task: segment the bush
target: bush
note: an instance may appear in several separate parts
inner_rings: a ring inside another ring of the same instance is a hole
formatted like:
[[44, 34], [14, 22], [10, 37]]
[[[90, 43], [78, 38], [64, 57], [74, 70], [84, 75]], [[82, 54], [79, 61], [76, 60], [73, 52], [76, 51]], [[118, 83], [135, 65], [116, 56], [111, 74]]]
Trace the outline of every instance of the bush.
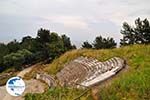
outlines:
[[21, 50], [20, 50], [15, 53], [12, 53], [5, 56], [4, 56], [3, 60], [4, 58], [4, 63], [6, 67], [13, 66], [15, 66], [16, 69], [19, 70], [23, 67], [20, 66], [23, 64], [27, 64], [28, 61], [29, 63], [31, 59], [30, 58], [32, 55], [33, 54], [29, 51], [25, 49]]

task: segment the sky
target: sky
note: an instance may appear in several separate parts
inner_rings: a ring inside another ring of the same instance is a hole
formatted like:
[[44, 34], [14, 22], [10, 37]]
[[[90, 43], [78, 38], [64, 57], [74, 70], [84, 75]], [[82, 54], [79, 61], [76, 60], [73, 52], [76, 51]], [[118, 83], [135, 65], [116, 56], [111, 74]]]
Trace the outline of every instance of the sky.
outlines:
[[142, 19], [146, 18], [150, 19], [150, 0], [0, 0], [0, 42], [4, 42], [6, 43], [12, 40], [17, 39], [19, 42], [23, 36], [30, 36], [35, 37], [38, 29], [43, 28], [48, 29], [52, 32], [56, 32], [60, 34], [65, 34], [71, 38], [71, 40], [75, 45], [80, 46], [82, 42], [88, 40], [86, 41], [92, 42], [95, 38], [96, 36], [111, 37], [112, 37], [119, 43], [120, 38], [122, 38], [122, 35], [120, 33], [121, 27], [123, 22], [127, 22], [132, 25], [133, 25], [135, 20], [139, 17]]

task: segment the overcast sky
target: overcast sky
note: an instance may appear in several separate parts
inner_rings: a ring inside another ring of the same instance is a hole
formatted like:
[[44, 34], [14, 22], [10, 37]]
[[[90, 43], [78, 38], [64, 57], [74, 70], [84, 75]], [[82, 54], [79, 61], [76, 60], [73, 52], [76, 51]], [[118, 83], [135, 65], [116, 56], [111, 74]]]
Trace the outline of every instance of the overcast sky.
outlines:
[[122, 36], [121, 37], [120, 30], [123, 22], [126, 21], [133, 24], [134, 20], [139, 17], [143, 18], [147, 18], [150, 19], [150, 0], [0, 0], [0, 42], [6, 42], [10, 41], [14, 39], [20, 40], [23, 36], [27, 36], [28, 35], [35, 37], [38, 29], [42, 27], [43, 28], [50, 29], [51, 32], [58, 32], [59, 34], [63, 34], [63, 33], [67, 34], [76, 45], [82, 44], [81, 43], [81, 42], [86, 40], [91, 41], [93, 41], [95, 37], [101, 35], [105, 37], [109, 36], [114, 38], [118, 42]]

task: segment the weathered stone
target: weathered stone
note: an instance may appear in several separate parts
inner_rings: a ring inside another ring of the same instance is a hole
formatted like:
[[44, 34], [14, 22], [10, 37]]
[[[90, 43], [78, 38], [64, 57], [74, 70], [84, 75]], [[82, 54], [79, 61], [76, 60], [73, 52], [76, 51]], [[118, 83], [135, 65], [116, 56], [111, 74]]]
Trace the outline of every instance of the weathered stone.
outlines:
[[56, 86], [57, 85], [55, 80], [54, 77], [46, 74], [42, 74], [38, 73], [36, 76], [36, 80], [37, 79], [41, 80], [48, 84], [49, 87]]
[[[76, 85], [76, 87], [79, 87], [79, 85], [88, 87], [89, 86], [96, 84], [99, 82], [103, 81], [108, 78], [114, 75], [119, 71], [125, 66], [125, 61], [122, 59], [118, 57], [115, 57], [108, 60], [104, 62], [100, 62], [96, 59], [84, 57], [80, 57], [76, 59], [67, 64], [65, 64], [63, 69], [59, 72], [56, 74], [56, 78], [61, 86], [72, 86]], [[43, 80], [51, 86], [56, 86], [56, 83], [53, 77], [44, 75], [45, 76], [39, 75], [37, 75], [37, 79], [39, 79]]]

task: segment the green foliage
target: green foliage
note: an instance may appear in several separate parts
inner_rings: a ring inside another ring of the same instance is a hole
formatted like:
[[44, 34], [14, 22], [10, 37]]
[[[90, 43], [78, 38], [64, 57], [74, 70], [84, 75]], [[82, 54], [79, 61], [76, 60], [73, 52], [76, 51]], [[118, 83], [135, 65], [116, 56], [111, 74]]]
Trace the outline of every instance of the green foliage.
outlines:
[[92, 48], [92, 45], [87, 41], [85, 41], [84, 43], [83, 41], [82, 48], [87, 48], [88, 49]]
[[101, 98], [104, 100], [117, 99], [136, 100], [149, 100], [150, 98], [150, 86], [149, 84], [150, 80], [150, 76], [149, 71], [150, 73], [149, 63], [150, 59], [145, 56], [140, 55], [137, 55], [131, 59], [133, 65], [130, 71], [131, 72], [124, 73], [124, 75], [121, 75], [118, 79], [113, 82], [111, 86], [102, 88], [100, 92]]
[[59, 41], [56, 41], [52, 43], [51, 42], [48, 46], [49, 53], [49, 57], [51, 57], [53, 59], [57, 57], [63, 53], [64, 52], [64, 48], [63, 41], [61, 40], [57, 40]]
[[15, 53], [11, 53], [3, 57], [4, 60], [4, 64], [8, 67], [13, 66], [18, 70], [22, 69], [21, 68], [21, 65], [27, 63], [25, 62], [29, 62], [26, 60], [29, 60], [31, 55], [33, 54], [29, 51], [25, 49], [22, 50], [20, 50]]
[[[33, 64], [42, 61], [47, 61], [46, 63], [50, 62], [54, 59], [61, 55], [63, 53], [69, 50], [77, 48], [75, 46], [71, 44], [70, 38], [65, 35], [59, 36], [57, 33], [53, 32], [50, 33], [50, 31], [46, 29], [40, 28], [37, 33], [37, 37], [35, 38], [30, 37], [32, 36], [27, 36], [23, 37], [21, 42], [17, 42], [16, 40], [10, 42], [6, 45], [1, 43], [0, 46], [0, 72], [2, 71], [9, 66], [15, 66], [16, 68], [20, 68], [17, 66], [20, 66], [26, 64]], [[26, 57], [26, 54], [23, 54], [27, 52], [28, 51], [33, 54], [30, 54], [32, 55]]]
[[51, 32], [49, 36], [50, 38], [50, 42], [48, 43], [52, 43], [60, 40], [60, 36], [58, 36], [58, 34], [54, 32], [52, 32], [52, 34]]
[[102, 49], [115, 48], [117, 44], [113, 38], [109, 38], [108, 36], [108, 38], [104, 38], [101, 36], [97, 36], [94, 41], [93, 44], [91, 44], [87, 41], [83, 42], [82, 47], [83, 48], [87, 48], [88, 49], [92, 48], [97, 49]]
[[37, 38], [41, 43], [45, 43], [50, 41], [50, 37], [49, 34], [50, 36], [50, 31], [42, 28], [39, 30], [38, 29]]
[[65, 35], [62, 35], [61, 38], [63, 42], [64, 46], [64, 51], [68, 51], [69, 50], [77, 48], [76, 47], [71, 45], [71, 43], [70, 38]]
[[50, 33], [50, 31], [45, 29], [40, 29], [38, 32], [37, 41], [36, 43], [40, 45], [38, 47], [40, 48], [39, 51], [42, 55], [41, 58], [45, 60], [45, 59], [49, 59], [51, 61], [63, 53], [71, 49], [73, 49], [73, 46], [71, 44], [70, 38], [65, 35], [59, 36], [57, 33], [53, 32]]
[[124, 22], [123, 25], [123, 29], [121, 31], [122, 36], [123, 34], [123, 40], [122, 38], [120, 44], [123, 45], [138, 44], [142, 43], [143, 44], [149, 44], [150, 42], [150, 25], [148, 20], [147, 19], [141, 20], [139, 19], [141, 18], [139, 18], [135, 20], [135, 27], [131, 27], [128, 23]]
[[122, 38], [120, 44], [123, 45], [134, 44], [135, 42], [135, 38], [133, 30], [130, 25], [127, 24], [129, 23], [124, 22], [123, 25], [123, 29], [125, 30], [121, 30], [121, 34], [123, 34], [123, 40]]
[[20, 49], [20, 45], [18, 41], [17, 43], [17, 40], [13, 40], [15, 41], [12, 41], [7, 44], [7, 48], [9, 49], [9, 53], [16, 52]]
[[93, 45], [95, 49], [102, 49], [115, 48], [117, 44], [115, 42], [113, 38], [104, 38], [101, 36], [97, 36], [99, 37], [96, 37], [94, 42]]
[[36, 41], [37, 40], [29, 36], [25, 36], [27, 37], [23, 37], [22, 40], [20, 44], [20, 48], [22, 49], [26, 49], [30, 51], [35, 52], [38, 50], [39, 50], [39, 43]]
[[[32, 99], [37, 100], [73, 100], [77, 97], [83, 92], [85, 91], [81, 89], [70, 88], [64, 87], [55, 87], [57, 88], [52, 88], [48, 89], [45, 93], [40, 94], [36, 93], [38, 94], [34, 94], [28, 93], [30, 94], [25, 95], [25, 100], [34, 100]], [[87, 92], [84, 96], [86, 97], [84, 98], [78, 99], [81, 100], [88, 100], [88, 99], [90, 95], [88, 95]]]
[[[2, 69], [3, 65], [3, 56], [4, 56], [9, 53], [9, 51], [6, 45], [2, 43], [0, 43], [0, 66]], [[0, 71], [2, 70], [1, 68]]]
[[[150, 45], [131, 45], [133, 46], [120, 47], [122, 48], [108, 49], [94, 50], [90, 49], [74, 50], [66, 53], [62, 56], [55, 60], [45, 68], [45, 71], [50, 74], [55, 74], [62, 69], [64, 64], [71, 61], [76, 58], [80, 56], [83, 56], [96, 58], [101, 61], [104, 61], [112, 57], [117, 56], [122, 58], [126, 60], [128, 65], [129, 65], [128, 69], [123, 73], [119, 73], [116, 77], [111, 80], [111, 84], [109, 85], [107, 84], [100, 88], [100, 92], [99, 94], [102, 100], [145, 100], [149, 100], [150, 98], [150, 69], [149, 65], [150, 59]], [[45, 94], [46, 96], [48, 95], [46, 94]], [[37, 96], [36, 94], [35, 98]], [[93, 99], [88, 99], [91, 100]]]

